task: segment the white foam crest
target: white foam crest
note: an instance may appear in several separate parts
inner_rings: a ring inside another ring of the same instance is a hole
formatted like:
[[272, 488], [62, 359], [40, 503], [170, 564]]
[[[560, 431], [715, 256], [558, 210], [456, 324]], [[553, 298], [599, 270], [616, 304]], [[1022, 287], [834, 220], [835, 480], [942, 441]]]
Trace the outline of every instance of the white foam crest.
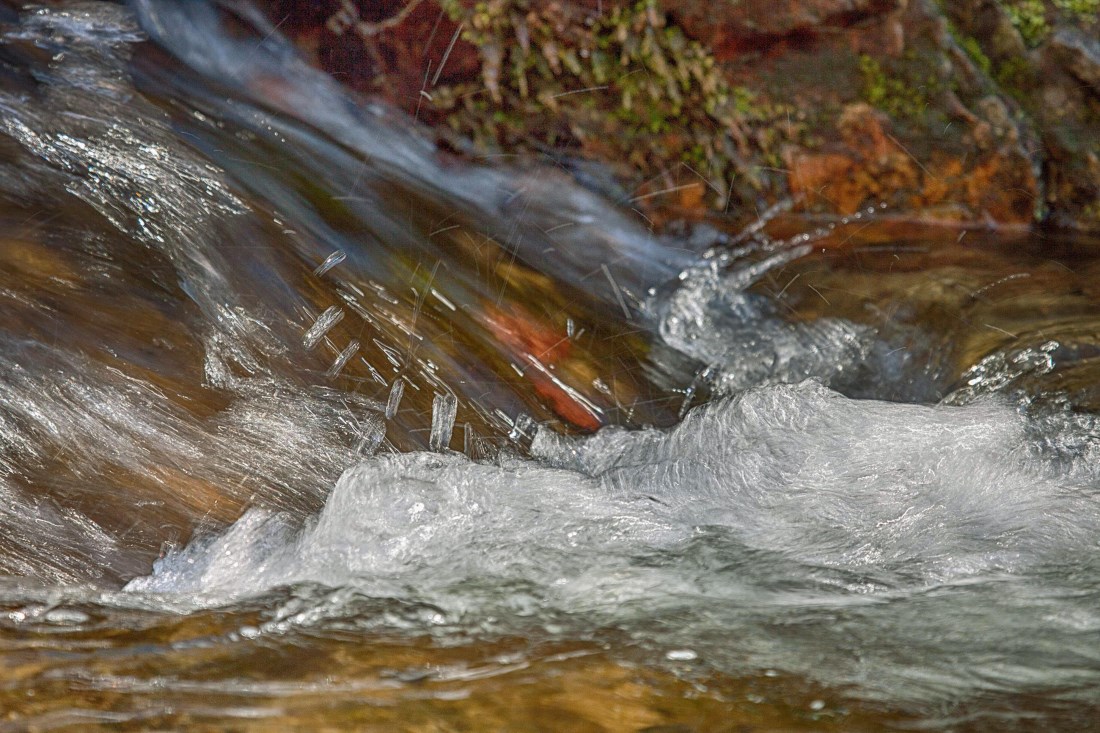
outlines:
[[253, 511], [222, 536], [162, 561], [152, 576], [131, 583], [131, 590], [200, 592], [224, 599], [300, 581], [357, 586], [369, 594], [391, 592], [394, 585], [415, 588], [421, 599], [456, 609], [472, 604], [507, 602], [507, 585], [529, 584], [548, 607], [567, 611], [629, 600], [656, 602], [684, 593], [714, 593], [734, 599], [741, 590], [678, 569], [637, 563], [653, 552], [680, 552], [702, 533], [715, 532], [749, 551], [770, 553], [804, 568], [832, 568], [865, 576], [844, 592], [922, 588], [997, 573], [1024, 573], [1037, 564], [1095, 551], [1100, 519], [1096, 465], [1061, 461], [1028, 449], [1024, 419], [998, 403], [936, 408], [847, 399], [814, 383], [757, 389], [696, 411], [671, 432], [607, 430], [582, 442], [540, 434], [534, 448], [540, 462], [475, 463], [459, 455], [408, 454], [369, 459], [343, 474], [316, 523], [296, 534], [278, 516]]
[[349, 598], [394, 598], [436, 609], [429, 625], [398, 623], [419, 634], [439, 625], [523, 633], [523, 623], [553, 623], [573, 634], [602, 624], [623, 628], [646, 645], [701, 650], [708, 664], [732, 670], [777, 668], [830, 684], [853, 685], [863, 697], [930, 702], [986, 690], [1061, 689], [1072, 695], [1100, 688], [1100, 656], [1087, 641], [1100, 627], [1096, 591], [1100, 584], [1100, 467], [1097, 434], [1069, 417], [1058, 431], [1043, 423], [1041, 441], [1033, 438], [1039, 427], [1001, 402], [931, 407], [848, 399], [815, 383], [757, 388], [696, 410], [672, 431], [605, 430], [583, 441], [540, 433], [532, 447], [537, 459], [478, 463], [456, 453], [413, 453], [371, 458], [344, 472], [317, 519], [301, 529], [282, 515], [253, 509], [234, 526], [158, 561], [153, 574], [130, 582], [128, 592], [166, 594], [202, 605], [219, 604], [284, 586], [314, 583], [349, 591]]
[[743, 262], [727, 270], [705, 267], [685, 272], [677, 289], [648, 305], [657, 318], [659, 336], [671, 347], [706, 364], [715, 390], [723, 394], [731, 394], [748, 387], [770, 383], [794, 383], [811, 377], [829, 381], [865, 361], [874, 344], [874, 330], [841, 319], [820, 318], [808, 323], [790, 323], [777, 315], [775, 302], [746, 290], [768, 271], [807, 254], [809, 250], [803, 246], [780, 251], [758, 262]]

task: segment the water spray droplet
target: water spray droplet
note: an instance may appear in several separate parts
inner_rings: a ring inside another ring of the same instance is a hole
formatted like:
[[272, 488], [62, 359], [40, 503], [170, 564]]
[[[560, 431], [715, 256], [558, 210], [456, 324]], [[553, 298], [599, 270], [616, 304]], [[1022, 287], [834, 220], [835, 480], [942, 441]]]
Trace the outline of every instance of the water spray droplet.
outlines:
[[385, 415], [387, 419], [392, 419], [396, 414], [402, 398], [405, 384], [403, 378], [396, 378], [391, 387], [385, 410]]
[[447, 393], [445, 394], [436, 394], [433, 401], [433, 409], [431, 433], [429, 443], [430, 450], [439, 451], [446, 449], [449, 445], [455, 421], [457, 406], [457, 399], [453, 394]]
[[346, 258], [346, 253], [341, 250], [336, 250], [331, 254], [314, 270], [313, 275], [320, 277], [336, 266], [342, 263]]
[[303, 346], [308, 350], [312, 350], [325, 334], [343, 319], [344, 313], [338, 306], [331, 306], [319, 316], [311, 327], [306, 332], [303, 337]]
[[346, 365], [349, 360], [353, 357], [360, 347], [359, 341], [353, 339], [338, 356], [334, 362], [330, 367], [327, 374], [330, 378], [338, 375]]

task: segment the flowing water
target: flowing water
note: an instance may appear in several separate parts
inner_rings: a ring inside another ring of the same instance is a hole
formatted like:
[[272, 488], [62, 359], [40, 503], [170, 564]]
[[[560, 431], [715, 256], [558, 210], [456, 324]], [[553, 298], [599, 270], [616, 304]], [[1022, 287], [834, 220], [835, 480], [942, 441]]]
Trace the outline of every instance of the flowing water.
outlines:
[[0, 11], [0, 675], [0, 730], [110, 729], [673, 730], [1088, 729], [1100, 712], [1100, 242], [1090, 238], [904, 224], [876, 209], [824, 226], [783, 214], [754, 226], [718, 219], [657, 236], [610, 192], [589, 189], [552, 164], [506, 165], [447, 152], [397, 112], [357, 100], [302, 61], [268, 21], [245, 4], [140, 0], [129, 6], [89, 2]]

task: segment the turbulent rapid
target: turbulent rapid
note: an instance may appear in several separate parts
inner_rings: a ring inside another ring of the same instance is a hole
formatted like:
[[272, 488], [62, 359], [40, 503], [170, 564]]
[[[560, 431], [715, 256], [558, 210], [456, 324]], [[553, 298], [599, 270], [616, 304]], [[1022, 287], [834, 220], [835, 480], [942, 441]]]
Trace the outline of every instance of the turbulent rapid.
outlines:
[[[663, 235], [558, 168], [506, 166], [444, 152], [399, 112], [357, 100], [311, 66], [248, 4], [140, 0], [128, 7], [89, 1], [0, 13], [0, 573], [1, 730], [232, 725], [244, 729], [427, 725], [515, 728], [543, 718], [585, 730], [628, 730], [687, 721], [703, 730], [745, 715], [764, 728], [1082, 728], [1100, 711], [1100, 314], [1095, 241], [1006, 239], [992, 233], [893, 229], [878, 207], [838, 223], [713, 221]], [[644, 700], [621, 716], [597, 691], [614, 684], [609, 700]]]
[[[479, 465], [459, 455], [405, 454], [366, 461], [343, 474], [316, 520], [299, 531], [275, 514], [253, 510], [227, 531], [160, 561], [152, 576], [131, 581], [127, 590], [187, 595], [199, 603], [221, 603], [297, 581], [352, 588], [369, 597], [402, 597], [440, 610], [430, 623], [521, 627], [544, 614], [634, 629], [670, 649], [687, 647], [714, 665], [745, 664], [796, 671], [889, 699], [936, 700], [964, 689], [993, 690], [1029, 683], [1034, 674], [1059, 687], [1094, 686], [1100, 653], [1089, 641], [1100, 628], [1096, 590], [1100, 497], [1096, 491], [1100, 444], [1093, 440], [1082, 454], [1038, 443], [1035, 428], [1003, 404], [935, 408], [849, 400], [809, 381], [795, 386], [758, 387], [692, 412], [671, 432], [606, 430], [586, 440], [536, 437], [534, 458]], [[973, 659], [993, 644], [1002, 651], [995, 666]], [[1070, 423], [1043, 427], [1076, 435], [1083, 426]], [[1078, 578], [1064, 574], [1068, 558], [1076, 558]], [[844, 652], [817, 658], [829, 646]], [[920, 676], [909, 665], [920, 658]]]

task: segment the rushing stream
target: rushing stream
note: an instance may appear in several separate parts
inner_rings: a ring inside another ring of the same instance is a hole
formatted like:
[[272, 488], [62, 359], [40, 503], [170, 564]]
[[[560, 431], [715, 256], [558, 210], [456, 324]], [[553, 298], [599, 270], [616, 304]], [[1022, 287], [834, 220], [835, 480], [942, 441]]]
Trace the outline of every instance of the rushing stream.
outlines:
[[1081, 237], [902, 224], [877, 209], [824, 225], [781, 214], [752, 226], [724, 218], [656, 235], [627, 208], [551, 164], [511, 165], [447, 152], [402, 114], [357, 100], [311, 66], [248, 4], [138, 0], [129, 7], [86, 1], [0, 12], [0, 731], [110, 729], [653, 730], [697, 730], [1086, 729], [1100, 716], [1100, 242]]

